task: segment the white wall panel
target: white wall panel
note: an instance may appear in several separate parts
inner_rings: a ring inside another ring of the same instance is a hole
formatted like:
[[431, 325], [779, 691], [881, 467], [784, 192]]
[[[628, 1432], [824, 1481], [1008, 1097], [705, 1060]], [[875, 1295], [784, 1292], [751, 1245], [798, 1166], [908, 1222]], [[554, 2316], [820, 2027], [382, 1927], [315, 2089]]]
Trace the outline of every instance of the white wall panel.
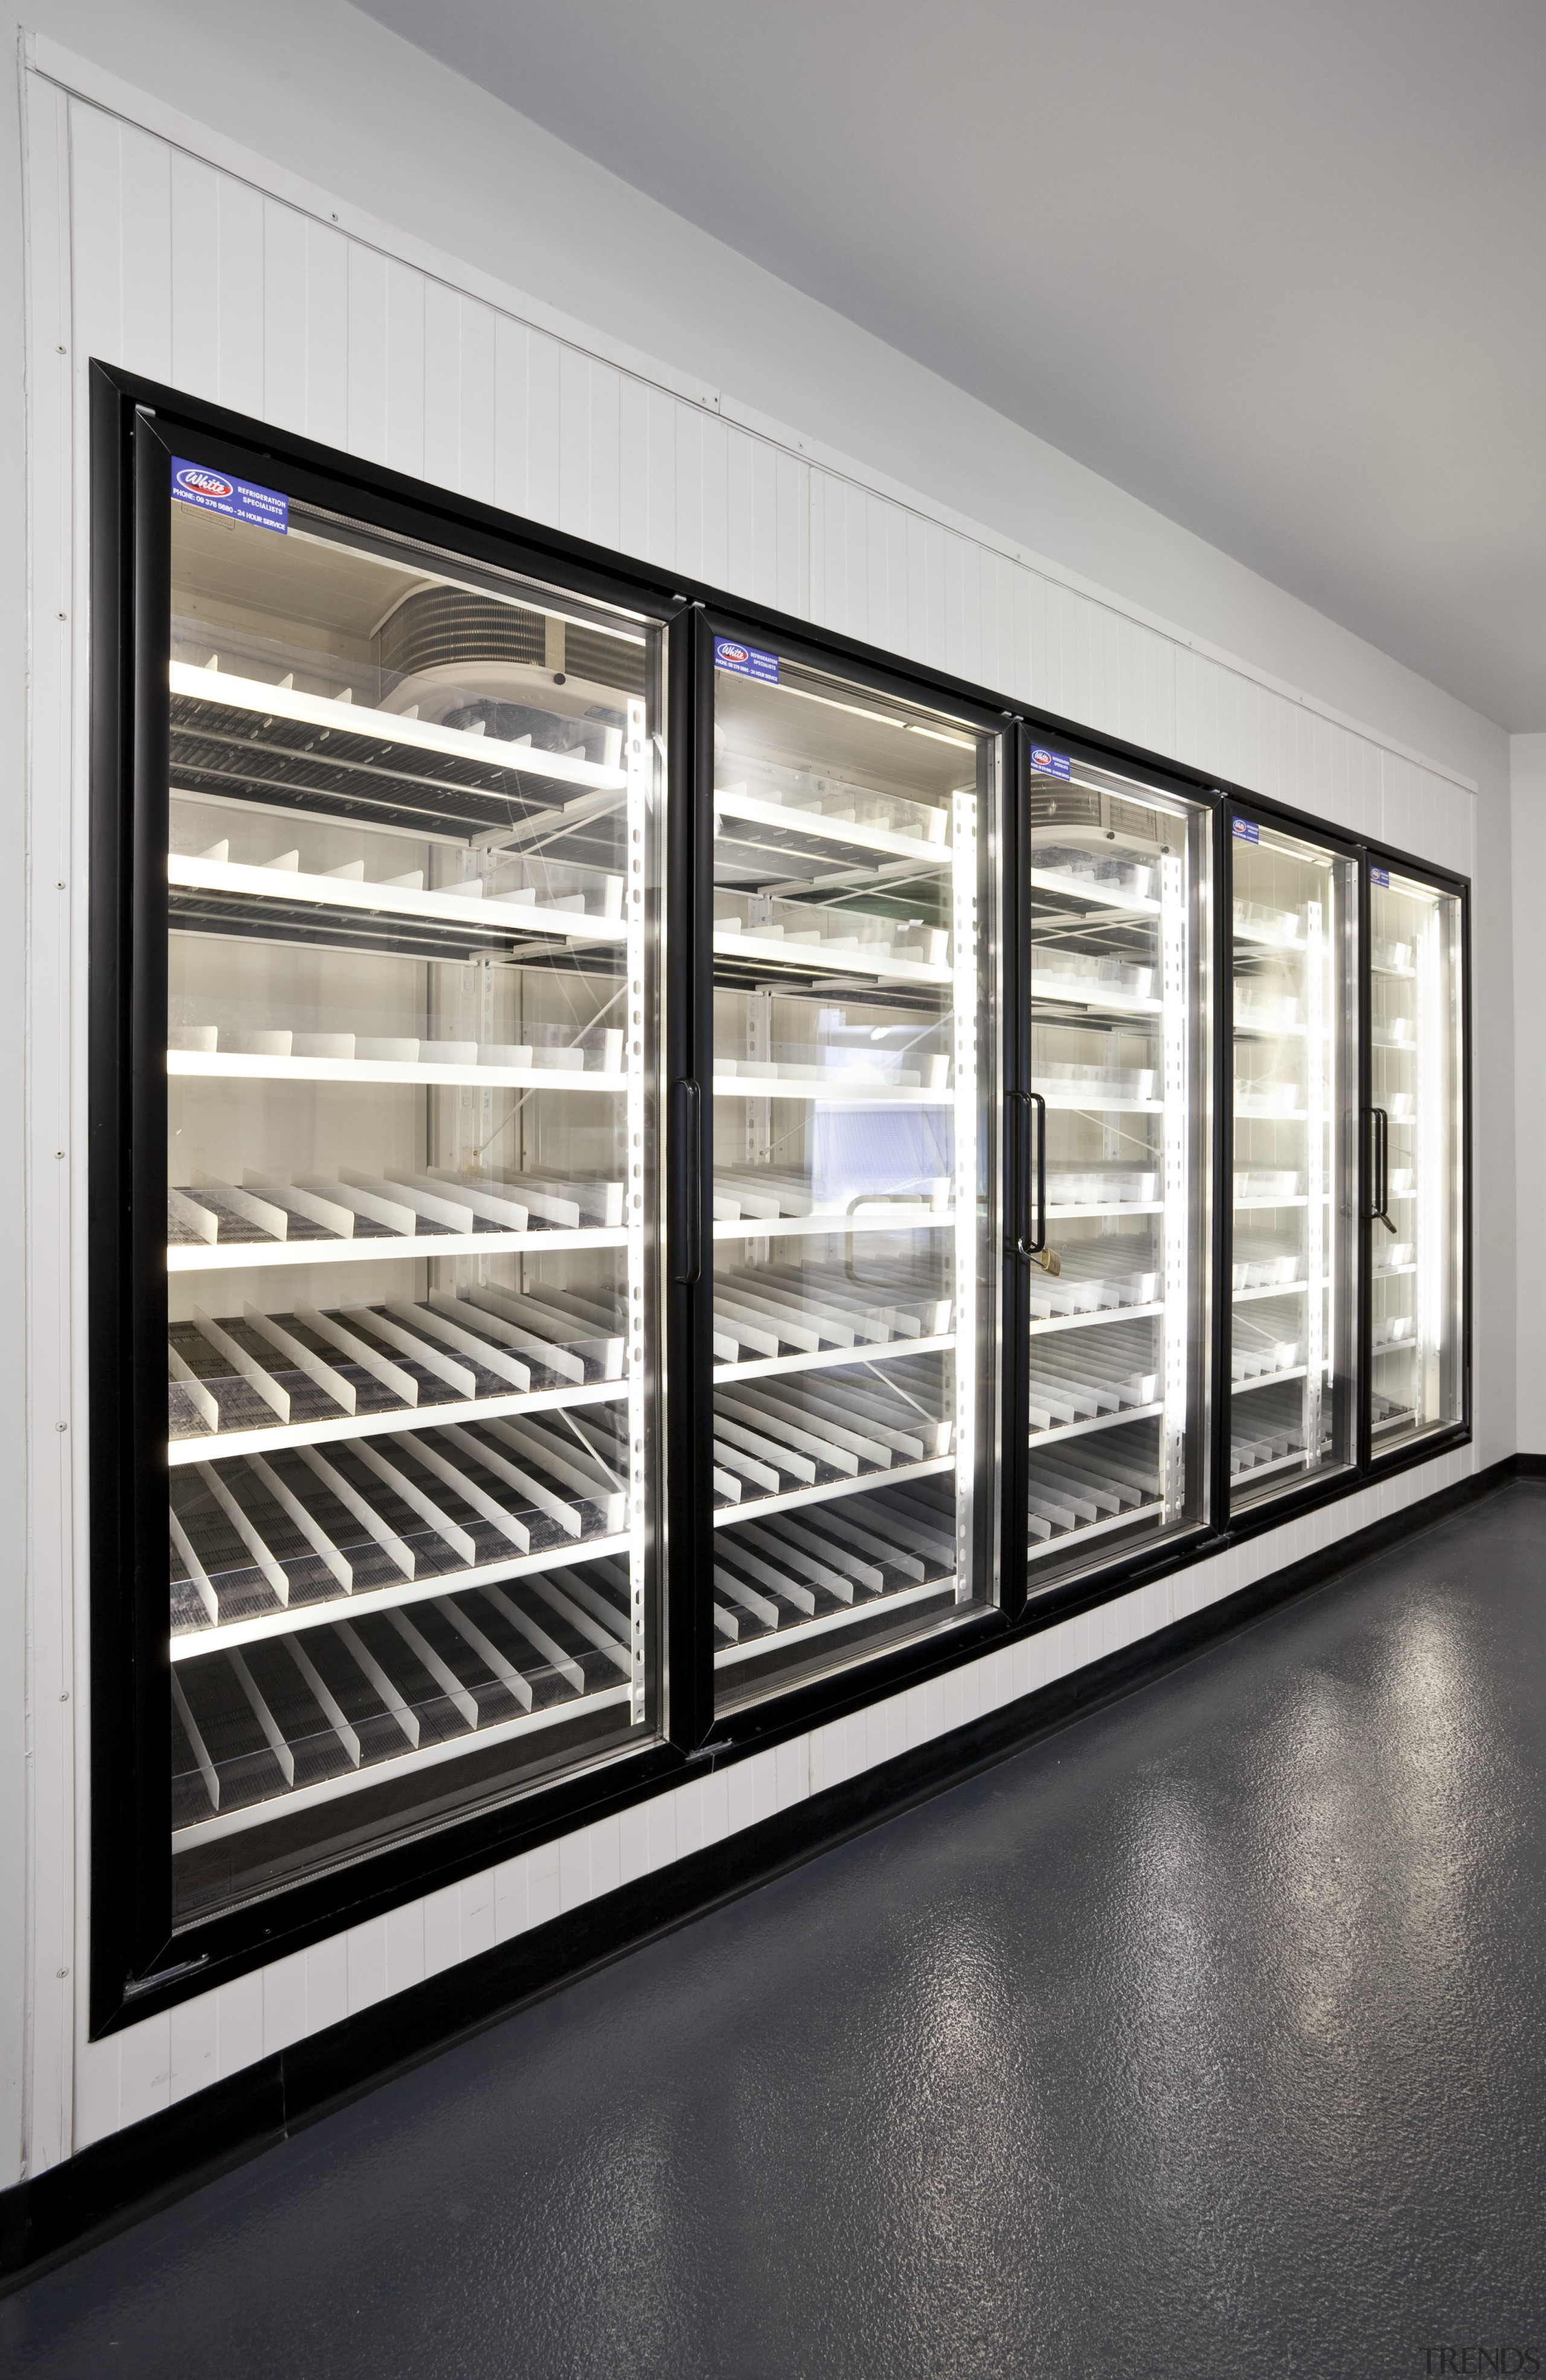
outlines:
[[1195, 651], [1180, 650], [1177, 655], [1178, 752], [1185, 760], [1232, 783], [1268, 797], [1286, 798], [1279, 747], [1281, 698], [1270, 689]]
[[1106, 603], [1098, 602], [1036, 572], [1020, 571], [1015, 590], [1013, 648], [1021, 673], [1006, 690], [1040, 708], [1168, 755], [1177, 752], [1176, 663], [1174, 644]]
[[1546, 734], [1514, 736], [1511, 748], [1513, 992], [1515, 1014], [1523, 1029], [1516, 1029], [1515, 1053], [1516, 1239], [1514, 1279], [1519, 1311], [1530, 1326], [1520, 1330], [1516, 1351], [1517, 1444], [1525, 1452], [1546, 1455], [1546, 1369], [1540, 1361], [1540, 1327], [1546, 1319], [1546, 1233], [1541, 1227], [1542, 1206], [1546, 1203], [1546, 1072], [1540, 1065], [1539, 1028], [1543, 892], [1546, 883]]
[[[1450, 781], [1104, 598], [1065, 583], [938, 513], [811, 460], [795, 440], [746, 425], [511, 310], [445, 270], [433, 272], [90, 104], [68, 106], [68, 248], [41, 268], [57, 310], [72, 305], [76, 346], [226, 406], [990, 687], [1452, 866], [1471, 865], [1474, 802]], [[77, 1782], [68, 1725], [39, 1732], [38, 1808], [52, 1794], [59, 1888], [34, 1888], [32, 2025], [47, 2054], [34, 2063], [30, 2153], [36, 2167], [519, 1934], [1103, 1657], [1471, 1468], [1468, 1449], [960, 1670], [434, 1894], [90, 2046], [73, 1981], [60, 1976], [50, 2036], [44, 1968], [73, 1968], [68, 1807]], [[56, 517], [37, 513], [40, 547], [67, 572], [84, 528], [70, 516], [67, 382], [52, 460], [42, 389], [33, 398], [34, 484], [52, 488]], [[32, 1372], [63, 1397], [82, 1301], [71, 1307], [61, 1228]], [[35, 1557], [36, 1591], [52, 1597], [55, 1642], [34, 1673], [44, 1694], [68, 1673], [69, 1531], [57, 1522], [52, 1570]], [[65, 217], [65, 103], [41, 84], [31, 199]], [[66, 736], [52, 755], [34, 738], [32, 800], [81, 801], [80, 760]], [[64, 628], [48, 715], [68, 722], [80, 697], [84, 640]], [[67, 937], [55, 981], [32, 978], [46, 1012], [68, 1010]], [[67, 1470], [54, 1443], [55, 1499], [67, 1518]]]
[[661, 568], [672, 568], [676, 563], [677, 409], [670, 396], [630, 376], [622, 377], [620, 400], [619, 541], [622, 549]]
[[620, 422], [620, 374], [613, 368], [564, 346], [559, 358], [560, 472], [558, 526], [568, 533], [602, 543], [615, 543], [618, 533]]
[[[83, 1333], [71, 1302], [70, 1246], [84, 1192], [66, 1154], [85, 1142], [72, 975], [84, 917], [85, 822], [73, 797], [85, 692], [74, 666], [87, 543], [74, 508], [74, 386], [79, 383], [70, 318], [67, 109], [62, 94], [45, 88], [28, 93], [32, 182], [28, 228], [30, 443], [38, 485], [30, 523], [30, 722], [27, 976], [14, 964], [4, 974], [7, 997], [30, 1012], [26, 1075], [18, 1035], [0, 1060], [0, 1079], [14, 1115], [25, 1105], [26, 1177], [16, 1205], [17, 1244], [6, 1289], [27, 1326], [27, 1396], [6, 1404], [6, 1494], [27, 1500], [26, 1608], [6, 1609], [3, 1639], [6, 1662], [5, 1882], [11, 1924], [0, 1928], [4, 2017], [14, 2049], [4, 2082], [7, 2116], [17, 2113], [24, 2066], [28, 2107], [13, 2138], [25, 2134], [28, 2170], [43, 2171], [72, 2147], [79, 1900], [74, 1842], [84, 1787], [78, 1765], [89, 1710], [76, 1658], [78, 1615], [83, 1604], [74, 1512], [82, 1414], [72, 1391]], [[25, 1211], [26, 1267], [19, 1260], [21, 1211]]]
[[530, 327], [500, 315], [495, 326], [495, 467], [494, 501], [502, 508], [550, 527], [558, 525], [561, 504], [561, 348], [558, 342]]
[[394, 1993], [407, 1988], [423, 1980], [425, 1970], [424, 1903], [411, 1902], [386, 1913], [386, 1968], [388, 1990]]
[[715, 585], [723, 585], [727, 573], [730, 539], [729, 510], [729, 426], [715, 414], [676, 399], [676, 549], [671, 560], [678, 570]]
[[1011, 683], [1009, 673], [1014, 652], [1014, 594], [1015, 566], [1009, 557], [987, 549], [980, 549], [979, 560], [982, 590], [978, 656], [974, 674], [984, 686], [994, 690], [1006, 690]]
[[350, 1929], [345, 1937], [347, 2005], [351, 2016], [389, 1996], [388, 1949], [388, 1922], [384, 1915]]
[[263, 334], [263, 416], [279, 427], [336, 446], [347, 437], [347, 244], [343, 235], [271, 199], [263, 207], [262, 300]]
[[947, 532], [944, 538], [943, 566], [943, 669], [954, 677], [979, 678], [982, 644], [982, 588], [979, 564], [980, 549], [975, 542]]
[[167, 376], [175, 385], [236, 410], [261, 415], [263, 409], [265, 332], [263, 305], [265, 200], [249, 187], [182, 152], [172, 152], [170, 183], [170, 244], [171, 334]]
[[[735, 594], [799, 617], [808, 613], [811, 598], [811, 472], [803, 462], [738, 428], [730, 428], [727, 438], [727, 587]], [[647, 391], [650, 405], [668, 414], [673, 402], [658, 392]], [[631, 550], [648, 553], [653, 550], [634, 542]]]
[[168, 2103], [175, 2104], [220, 2079], [218, 1996], [212, 1993], [186, 2002], [170, 2012]]
[[494, 493], [494, 315], [489, 308], [431, 280], [424, 293], [423, 389], [423, 477], [474, 500], [491, 504]]
[[1379, 754], [1368, 742], [1324, 718], [1312, 719], [1308, 787], [1298, 807], [1338, 824], [1350, 835], [1377, 835], [1380, 826]]

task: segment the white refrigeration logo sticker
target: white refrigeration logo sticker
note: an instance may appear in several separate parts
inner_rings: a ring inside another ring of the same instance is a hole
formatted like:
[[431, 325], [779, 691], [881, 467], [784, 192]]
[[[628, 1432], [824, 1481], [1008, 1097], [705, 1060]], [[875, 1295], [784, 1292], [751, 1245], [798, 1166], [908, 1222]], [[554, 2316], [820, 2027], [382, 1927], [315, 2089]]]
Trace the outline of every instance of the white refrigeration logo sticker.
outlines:
[[1233, 833], [1236, 838], [1255, 844], [1260, 842], [1260, 827], [1256, 823], [1237, 818], [1233, 821]]
[[778, 657], [774, 654], [749, 648], [732, 639], [717, 637], [715, 646], [716, 667], [725, 671], [772, 685], [778, 685], [779, 666]]
[[1371, 865], [1370, 872], [1370, 880], [1372, 886], [1388, 889], [1390, 882], [1389, 871]]
[[180, 458], [172, 458], [172, 494], [176, 501], [241, 522], [287, 534], [288, 499], [283, 494]]
[[1050, 775], [1065, 779], [1071, 778], [1071, 759], [1067, 756], [1060, 755], [1042, 747], [1033, 747], [1030, 762], [1032, 772]]

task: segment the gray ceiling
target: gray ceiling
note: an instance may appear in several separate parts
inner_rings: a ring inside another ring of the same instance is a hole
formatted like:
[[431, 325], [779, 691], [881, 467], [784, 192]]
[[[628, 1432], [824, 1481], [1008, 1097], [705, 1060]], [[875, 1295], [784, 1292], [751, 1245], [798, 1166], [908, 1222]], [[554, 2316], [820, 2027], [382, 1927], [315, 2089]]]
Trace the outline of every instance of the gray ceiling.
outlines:
[[650, 194], [1516, 731], [1546, 727], [1546, 0], [366, 0], [369, 13]]

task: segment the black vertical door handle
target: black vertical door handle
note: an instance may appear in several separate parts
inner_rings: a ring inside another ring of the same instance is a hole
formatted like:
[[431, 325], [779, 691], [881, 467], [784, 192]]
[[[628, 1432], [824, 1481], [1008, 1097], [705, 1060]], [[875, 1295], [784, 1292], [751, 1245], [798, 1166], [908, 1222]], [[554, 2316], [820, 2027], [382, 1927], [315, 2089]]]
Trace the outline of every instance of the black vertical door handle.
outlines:
[[1389, 1112], [1380, 1106], [1370, 1109], [1371, 1134], [1371, 1184], [1369, 1220], [1382, 1221], [1392, 1234], [1395, 1235], [1397, 1228], [1388, 1214], [1389, 1192]]
[[668, 1129], [668, 1154], [670, 1190], [669, 1221], [674, 1281], [682, 1285], [695, 1285], [700, 1279], [702, 1259], [701, 1088], [696, 1080], [686, 1076], [672, 1083]]
[[[1016, 1135], [1014, 1251], [1027, 1261], [1037, 1259], [1046, 1247], [1045, 1111], [1045, 1098], [1034, 1092], [1013, 1091], [1009, 1095], [1023, 1114], [1023, 1129]], [[1032, 1134], [1034, 1137], [1034, 1166], [1032, 1155]]]

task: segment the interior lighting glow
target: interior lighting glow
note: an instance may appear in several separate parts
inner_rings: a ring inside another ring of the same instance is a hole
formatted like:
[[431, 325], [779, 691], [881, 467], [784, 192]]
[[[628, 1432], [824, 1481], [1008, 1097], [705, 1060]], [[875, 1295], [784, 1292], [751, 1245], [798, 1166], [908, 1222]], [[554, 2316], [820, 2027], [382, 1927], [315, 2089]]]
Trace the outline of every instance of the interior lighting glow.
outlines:
[[909, 731], [958, 748], [970, 751], [975, 748], [972, 739], [925, 727], [915, 722], [909, 722], [904, 723]]
[[821, 704], [888, 727], [901, 728], [908, 723], [890, 715], [818, 694], [791, 685], [781, 685], [779, 690], [784, 693]]

